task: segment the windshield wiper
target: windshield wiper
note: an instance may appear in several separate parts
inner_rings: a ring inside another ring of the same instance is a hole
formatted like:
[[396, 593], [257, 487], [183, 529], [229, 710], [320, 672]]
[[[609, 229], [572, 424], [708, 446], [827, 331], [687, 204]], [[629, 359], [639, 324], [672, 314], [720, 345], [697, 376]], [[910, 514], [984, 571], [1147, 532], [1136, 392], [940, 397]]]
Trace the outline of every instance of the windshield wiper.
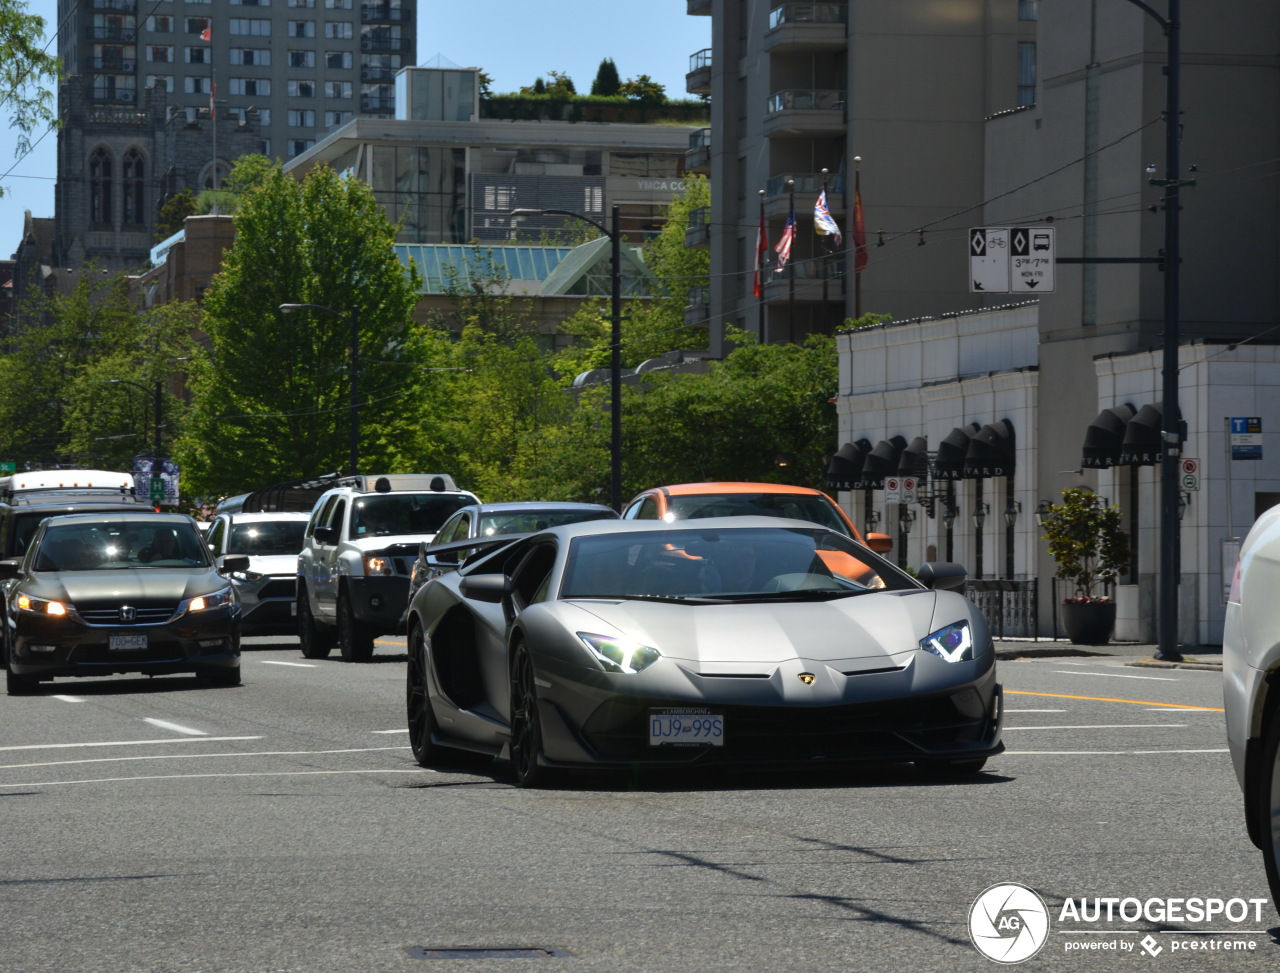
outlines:
[[681, 604], [713, 604], [719, 602], [718, 598], [703, 596], [665, 595], [629, 593], [594, 593], [578, 595], [562, 595], [565, 600], [595, 599], [617, 601], [634, 600]]

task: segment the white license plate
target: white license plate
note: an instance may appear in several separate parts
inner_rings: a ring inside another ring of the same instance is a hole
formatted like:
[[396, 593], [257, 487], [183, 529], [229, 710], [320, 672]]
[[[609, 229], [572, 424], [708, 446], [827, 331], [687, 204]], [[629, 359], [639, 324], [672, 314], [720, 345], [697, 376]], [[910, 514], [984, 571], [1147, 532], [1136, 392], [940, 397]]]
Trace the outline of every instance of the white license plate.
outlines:
[[128, 651], [145, 650], [148, 646], [147, 634], [109, 635], [109, 651]]
[[724, 746], [724, 719], [722, 715], [712, 714], [704, 710], [688, 709], [667, 709], [663, 710], [651, 710], [649, 716], [649, 746], [659, 746], [673, 744], [684, 744]]

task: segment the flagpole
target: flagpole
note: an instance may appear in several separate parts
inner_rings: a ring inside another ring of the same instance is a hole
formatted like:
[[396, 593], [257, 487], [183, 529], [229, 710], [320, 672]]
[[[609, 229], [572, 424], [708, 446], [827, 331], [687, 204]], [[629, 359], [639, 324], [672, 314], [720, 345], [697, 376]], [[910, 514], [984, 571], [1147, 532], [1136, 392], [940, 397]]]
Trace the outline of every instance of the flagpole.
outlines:
[[[855, 228], [852, 241], [855, 245], [854, 261], [855, 273], [855, 297], [854, 301], [855, 319], [860, 319], [862, 315], [861, 272], [859, 265], [858, 240], [858, 235]], [[855, 168], [855, 219], [861, 218], [860, 177], [860, 168], [861, 156], [854, 156]]]
[[[829, 317], [828, 304], [829, 299], [828, 282], [828, 267], [829, 247], [824, 246], [822, 250], [821, 264], [822, 282], [822, 295], [823, 319]], [[821, 170], [822, 176], [822, 199], [826, 205], [827, 195], [829, 170], [825, 167]]]
[[768, 244], [765, 229], [765, 202], [766, 190], [758, 190], [760, 209], [756, 259], [756, 282], [758, 290], [758, 338], [763, 344], [765, 332], [765, 291], [764, 282], [765, 262]]
[[219, 205], [218, 194], [219, 186], [217, 133], [215, 99], [216, 95], [216, 70], [214, 52], [215, 52], [212, 27], [212, 17], [207, 20], [207, 28], [210, 58], [210, 77], [209, 114], [212, 132], [213, 167], [212, 171], [213, 199], [211, 212], [213, 216], [219, 215]]
[[[794, 335], [795, 323], [795, 262], [788, 258], [789, 269], [789, 314], [788, 329], [790, 334]], [[794, 179], [788, 179], [787, 184], [789, 192], [789, 214], [788, 218], [791, 223], [792, 246], [794, 246], [795, 229], [794, 186]]]

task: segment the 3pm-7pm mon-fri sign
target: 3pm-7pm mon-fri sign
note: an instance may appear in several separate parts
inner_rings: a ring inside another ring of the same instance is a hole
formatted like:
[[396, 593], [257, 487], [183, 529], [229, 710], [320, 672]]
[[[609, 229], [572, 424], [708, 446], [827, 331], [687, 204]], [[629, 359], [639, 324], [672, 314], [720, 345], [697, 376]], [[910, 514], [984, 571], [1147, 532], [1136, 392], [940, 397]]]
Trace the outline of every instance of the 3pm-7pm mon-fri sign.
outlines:
[[1028, 227], [998, 227], [970, 228], [969, 233], [970, 292], [1010, 293], [1029, 293], [1052, 292], [1055, 288], [1055, 228], [1046, 226]]

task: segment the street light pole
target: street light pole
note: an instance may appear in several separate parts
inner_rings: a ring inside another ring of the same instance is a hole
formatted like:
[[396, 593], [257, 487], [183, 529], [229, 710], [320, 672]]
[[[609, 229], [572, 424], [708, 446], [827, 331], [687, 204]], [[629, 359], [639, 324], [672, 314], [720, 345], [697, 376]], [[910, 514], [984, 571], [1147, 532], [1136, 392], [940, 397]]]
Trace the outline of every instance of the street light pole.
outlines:
[[339, 319], [348, 319], [350, 324], [349, 371], [350, 400], [349, 407], [349, 450], [348, 473], [353, 476], [358, 473], [359, 443], [359, 373], [360, 369], [359, 348], [359, 328], [358, 307], [353, 305], [348, 316], [327, 306], [311, 303], [287, 303], [279, 305], [279, 310], [287, 314], [297, 310], [306, 309], [317, 310]]
[[572, 211], [556, 209], [517, 208], [509, 213], [511, 217], [554, 215], [573, 217], [593, 226], [610, 239], [611, 285], [611, 328], [610, 351], [611, 414], [610, 463], [610, 506], [621, 514], [622, 504], [621, 370], [621, 235], [619, 206], [613, 203], [609, 228], [591, 217]]
[[138, 389], [153, 396], [154, 423], [154, 436], [153, 453], [156, 458], [160, 457], [162, 450], [162, 424], [163, 384], [160, 380], [155, 382], [152, 390], [141, 384], [130, 380], [114, 379], [109, 379], [107, 384], [125, 384]]

